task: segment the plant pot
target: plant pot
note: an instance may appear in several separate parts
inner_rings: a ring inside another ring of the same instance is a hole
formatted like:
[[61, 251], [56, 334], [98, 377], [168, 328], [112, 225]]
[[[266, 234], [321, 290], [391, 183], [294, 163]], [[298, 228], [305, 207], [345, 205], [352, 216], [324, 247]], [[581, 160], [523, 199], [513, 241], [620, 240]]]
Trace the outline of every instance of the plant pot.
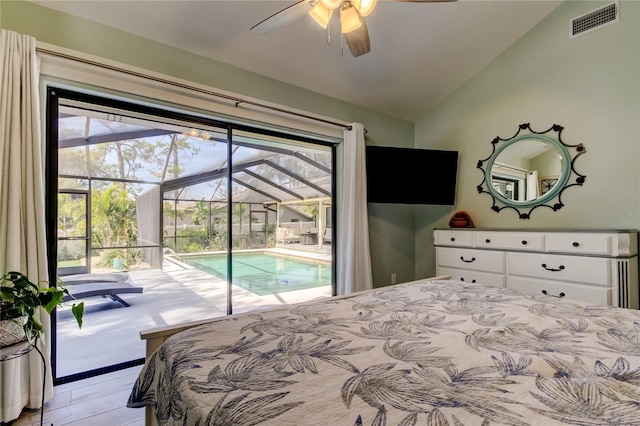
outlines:
[[6, 347], [26, 340], [26, 335], [24, 330], [24, 326], [28, 318], [24, 316], [17, 318], [0, 321], [0, 347]]
[[124, 264], [122, 259], [120, 258], [114, 258], [113, 261], [113, 266], [116, 270], [120, 271], [124, 269]]

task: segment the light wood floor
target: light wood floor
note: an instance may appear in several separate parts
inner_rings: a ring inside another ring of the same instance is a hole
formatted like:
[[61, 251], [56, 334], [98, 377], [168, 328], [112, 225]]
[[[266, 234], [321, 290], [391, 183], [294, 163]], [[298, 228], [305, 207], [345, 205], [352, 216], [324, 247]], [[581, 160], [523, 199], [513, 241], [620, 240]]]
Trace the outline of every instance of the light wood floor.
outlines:
[[[139, 372], [143, 366], [138, 366], [116, 372], [54, 387], [54, 398], [45, 404], [44, 420], [43, 424], [47, 426], [143, 426], [145, 409], [141, 408], [126, 408], [126, 402]], [[20, 418], [10, 424], [14, 426], [31, 426], [40, 424], [40, 411], [24, 411]]]

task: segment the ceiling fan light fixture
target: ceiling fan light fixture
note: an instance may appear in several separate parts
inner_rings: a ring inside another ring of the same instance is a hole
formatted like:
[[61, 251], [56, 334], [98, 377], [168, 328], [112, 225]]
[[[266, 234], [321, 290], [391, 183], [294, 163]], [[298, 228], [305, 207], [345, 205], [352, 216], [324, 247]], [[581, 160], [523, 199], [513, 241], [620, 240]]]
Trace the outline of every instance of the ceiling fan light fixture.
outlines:
[[320, 0], [320, 4], [321, 3], [328, 9], [332, 10], [336, 9], [342, 4], [343, 0]]
[[353, 6], [349, 0], [345, 0], [340, 10], [341, 30], [342, 33], [348, 33], [354, 31], [362, 26], [361, 18], [357, 10]]
[[363, 18], [371, 14], [377, 4], [377, 0], [352, 0], [353, 7], [354, 6]]
[[329, 22], [333, 14], [333, 10], [326, 7], [323, 2], [318, 2], [314, 7], [309, 13], [309, 14], [318, 24], [324, 28], [327, 28]]

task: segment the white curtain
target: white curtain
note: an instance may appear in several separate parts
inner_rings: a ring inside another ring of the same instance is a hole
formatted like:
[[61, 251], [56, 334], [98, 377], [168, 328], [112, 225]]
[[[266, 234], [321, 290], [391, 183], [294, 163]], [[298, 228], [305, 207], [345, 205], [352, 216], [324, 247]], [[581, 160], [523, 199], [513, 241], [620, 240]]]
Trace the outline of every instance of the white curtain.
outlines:
[[[44, 169], [43, 149], [41, 143], [40, 111], [38, 87], [39, 74], [35, 46], [37, 41], [32, 37], [18, 34], [11, 31], [2, 30], [0, 38], [0, 236], [0, 272], [19, 271], [27, 275], [32, 282], [48, 280], [45, 230], [43, 177]], [[42, 360], [36, 351], [31, 351], [28, 356], [0, 363], [1, 398], [0, 420], [4, 422], [17, 418], [24, 407], [39, 408], [41, 404], [43, 373]], [[45, 342], [50, 344], [50, 317], [41, 309], [41, 321], [46, 329]], [[45, 400], [51, 399], [53, 392], [52, 379], [49, 372], [46, 382]], [[48, 364], [50, 357], [50, 346], [46, 344], [40, 346]], [[52, 371], [47, 364], [46, 372]]]
[[372, 281], [369, 241], [366, 183], [366, 165], [364, 131], [363, 125], [359, 123], [351, 123], [351, 130], [344, 130], [344, 142], [340, 144], [342, 164], [340, 166], [342, 183], [340, 187], [338, 212], [337, 245], [337, 295], [343, 295], [373, 288]]
[[539, 197], [540, 193], [539, 187], [538, 172], [536, 171], [530, 171], [526, 177], [527, 185], [527, 195], [526, 200], [533, 200]]

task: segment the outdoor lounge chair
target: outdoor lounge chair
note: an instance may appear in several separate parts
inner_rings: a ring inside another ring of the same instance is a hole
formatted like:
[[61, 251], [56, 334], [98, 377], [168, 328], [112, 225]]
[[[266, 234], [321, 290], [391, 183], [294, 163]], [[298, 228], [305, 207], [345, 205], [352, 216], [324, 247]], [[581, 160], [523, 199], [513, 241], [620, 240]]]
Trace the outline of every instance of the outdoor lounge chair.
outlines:
[[69, 295], [65, 295], [62, 301], [69, 301], [91, 297], [101, 296], [120, 303], [126, 307], [131, 306], [117, 294], [130, 293], [143, 293], [143, 287], [136, 287], [131, 284], [128, 273], [108, 273], [106, 274], [84, 274], [64, 276], [60, 277], [69, 293]]
[[300, 236], [292, 233], [290, 229], [286, 228], [277, 228], [276, 233], [276, 241], [284, 243], [300, 243]]

